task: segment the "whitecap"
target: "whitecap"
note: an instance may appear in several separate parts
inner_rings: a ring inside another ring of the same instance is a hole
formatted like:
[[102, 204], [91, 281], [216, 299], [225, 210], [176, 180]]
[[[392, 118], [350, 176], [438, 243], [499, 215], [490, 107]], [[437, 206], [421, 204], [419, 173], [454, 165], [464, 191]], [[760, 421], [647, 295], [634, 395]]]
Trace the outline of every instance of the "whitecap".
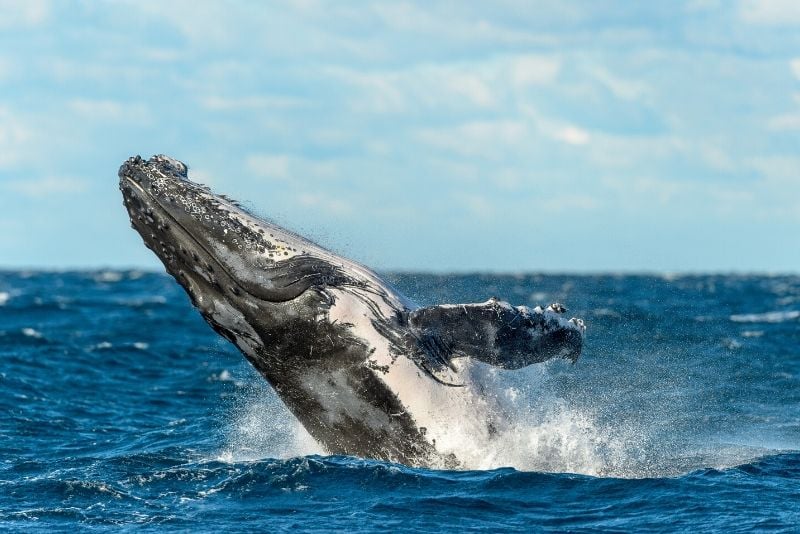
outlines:
[[2, 306], [6, 304], [10, 298], [10, 294], [7, 292], [0, 292], [0, 306]]
[[742, 343], [734, 339], [730, 338], [726, 338], [722, 340], [722, 344], [727, 348], [730, 350], [734, 350], [742, 347]]
[[229, 382], [235, 380], [231, 372], [227, 370], [223, 370], [218, 374], [213, 374], [207, 379], [210, 381]]
[[133, 347], [139, 350], [146, 350], [149, 348], [149, 344], [144, 342], [135, 342], [134, 344], [133, 342]]
[[103, 271], [98, 273], [93, 277], [94, 281], [99, 282], [103, 282], [112, 283], [121, 281], [123, 278], [123, 273], [116, 271]]
[[22, 332], [24, 336], [35, 338], [42, 338], [42, 333], [34, 329], [34, 328], [27, 327], [22, 329]]
[[789, 310], [787, 311], [772, 311], [763, 313], [751, 314], [736, 314], [730, 316], [730, 320], [734, 322], [747, 323], [779, 323], [800, 318], [800, 311], [796, 310]]
[[758, 330], [746, 330], [742, 332], [741, 331], [741, 336], [747, 338], [756, 338], [760, 337], [764, 335], [764, 331]]

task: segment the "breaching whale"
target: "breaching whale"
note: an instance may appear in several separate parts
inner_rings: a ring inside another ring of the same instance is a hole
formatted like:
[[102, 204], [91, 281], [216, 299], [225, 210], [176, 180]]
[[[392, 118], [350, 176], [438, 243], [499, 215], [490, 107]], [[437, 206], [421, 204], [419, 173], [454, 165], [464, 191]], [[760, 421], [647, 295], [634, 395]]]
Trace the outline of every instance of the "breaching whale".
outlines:
[[[237, 346], [307, 430], [329, 453], [364, 457], [415, 465], [459, 466], [448, 429], [454, 418], [469, 418], [474, 408], [488, 401], [480, 388], [470, 387], [467, 369], [471, 360], [506, 369], [516, 369], [557, 357], [576, 360], [581, 351], [585, 328], [581, 319], [563, 317], [564, 308], [556, 303], [543, 308], [516, 307], [494, 298], [478, 303], [418, 307], [367, 268], [248, 212], [235, 202], [189, 180], [186, 164], [161, 154], [145, 160], [137, 156], [126, 161], [119, 170], [119, 183], [132, 226], [175, 278], [213, 329]], [[475, 435], [492, 433], [492, 422], [478, 419], [469, 422]]]

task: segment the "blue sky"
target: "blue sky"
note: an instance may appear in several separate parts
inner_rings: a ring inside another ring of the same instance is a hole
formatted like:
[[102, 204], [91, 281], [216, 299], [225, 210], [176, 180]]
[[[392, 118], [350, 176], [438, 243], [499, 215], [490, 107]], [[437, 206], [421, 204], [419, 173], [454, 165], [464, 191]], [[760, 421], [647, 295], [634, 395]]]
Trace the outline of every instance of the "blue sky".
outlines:
[[191, 177], [244, 201], [257, 212], [379, 269], [515, 271], [796, 271], [800, 265], [800, 3], [793, 0], [652, 2], [331, 2], [307, 0], [280, 2], [0, 2], [0, 266], [57, 268], [103, 266], [159, 267], [128, 224], [117, 187], [116, 169], [129, 155], [165, 153], [189, 163]]

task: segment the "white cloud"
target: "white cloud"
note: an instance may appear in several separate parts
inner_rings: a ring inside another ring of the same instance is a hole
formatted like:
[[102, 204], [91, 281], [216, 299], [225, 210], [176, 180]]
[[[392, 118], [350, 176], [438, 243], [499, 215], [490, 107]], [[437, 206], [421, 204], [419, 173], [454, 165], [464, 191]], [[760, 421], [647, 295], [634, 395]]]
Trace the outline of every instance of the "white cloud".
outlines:
[[[74, 56], [55, 54], [44, 59], [38, 66], [52, 78], [50, 82], [73, 82], [103, 84], [108, 84], [112, 79], [115, 85], [138, 84], [153, 77], [159, 70], [151, 64], [141, 64], [133, 62], [89, 61], [82, 59], [73, 59]], [[163, 79], [159, 83], [165, 83]], [[163, 73], [158, 74], [163, 77]]]
[[211, 111], [261, 110], [278, 109], [291, 109], [303, 107], [309, 103], [305, 99], [289, 96], [248, 96], [234, 97], [206, 96], [200, 98], [199, 101], [202, 107]]
[[354, 111], [361, 112], [394, 113], [401, 113], [407, 111], [409, 98], [397, 85], [399, 75], [390, 73], [369, 73], [338, 67], [332, 67], [325, 70], [327, 75], [340, 80], [356, 88], [360, 93], [351, 98], [349, 104]]
[[241, 21], [242, 17], [241, 7], [234, 4], [221, 4], [207, 3], [200, 10], [194, 2], [186, 0], [173, 0], [169, 2], [140, 2], [131, 0], [127, 2], [132, 8], [124, 11], [137, 11], [145, 13], [154, 19], [166, 22], [171, 25], [186, 38], [196, 43], [223, 45], [227, 44], [236, 38], [240, 25], [237, 20]]
[[282, 154], [255, 154], [247, 157], [245, 163], [248, 170], [254, 174], [264, 177], [275, 179], [286, 179], [290, 177], [290, 159], [288, 155]]
[[275, 180], [290, 180], [294, 182], [327, 181], [340, 179], [343, 177], [340, 161], [333, 159], [312, 159], [286, 154], [277, 154], [264, 153], [260, 154], [251, 154], [245, 158], [245, 168], [254, 175]]
[[779, 131], [789, 131], [800, 130], [800, 113], [789, 113], [772, 117], [768, 122], [767, 125], [770, 130]]
[[721, 147], [710, 143], [699, 143], [695, 148], [704, 162], [712, 169], [725, 172], [732, 172], [737, 170], [738, 165], [733, 156]]
[[677, 135], [642, 136], [632, 135], [618, 135], [594, 132], [592, 136], [592, 142], [588, 144], [589, 155], [594, 164], [607, 169], [619, 169], [624, 168], [649, 170], [663, 165], [668, 166], [675, 156], [679, 154], [685, 155], [691, 151], [692, 145], [687, 139]]
[[794, 76], [799, 80], [800, 80], [800, 58], [796, 58], [790, 61], [790, 68]]
[[301, 193], [297, 198], [298, 203], [302, 206], [309, 208], [321, 209], [327, 212], [338, 215], [345, 215], [352, 212], [353, 208], [350, 203], [342, 199], [323, 194], [311, 193]]
[[507, 104], [513, 101], [517, 95], [532, 86], [552, 84], [557, 80], [561, 67], [561, 60], [554, 56], [525, 55], [499, 55], [473, 62], [453, 62], [423, 63], [395, 70], [365, 71], [339, 67], [331, 67], [324, 70], [325, 74], [357, 89], [349, 104], [356, 112], [403, 113], [433, 109], [438, 111], [451, 110], [468, 111], [499, 107], [500, 103]]
[[764, 176], [770, 178], [787, 179], [796, 183], [797, 189], [800, 189], [800, 157], [790, 156], [761, 156], [748, 159], [746, 163], [752, 168]]
[[560, 142], [576, 146], [585, 145], [591, 140], [591, 136], [589, 132], [579, 126], [548, 117], [544, 115], [530, 105], [521, 105], [520, 112], [529, 119], [539, 133], [547, 138], [554, 139]]
[[[633, 196], [640, 199], [647, 198], [648, 202], [644, 205], [650, 205], [653, 200], [662, 205], [672, 204], [675, 199], [680, 196], [693, 195], [697, 186], [690, 182], [680, 182], [649, 176], [614, 178], [607, 178], [603, 180], [604, 185], [620, 194], [622, 198]], [[638, 202], [631, 205], [635, 206], [642, 206]]]
[[10, 60], [8, 58], [0, 57], [0, 82], [11, 77], [15, 70], [16, 65]]
[[496, 100], [492, 90], [488, 84], [478, 76], [469, 73], [457, 72], [451, 76], [445, 77], [444, 81], [447, 87], [453, 94], [462, 95], [467, 98], [470, 102], [480, 107], [489, 107], [495, 104]]
[[743, 0], [740, 4], [739, 15], [745, 22], [759, 24], [780, 26], [787, 25], [795, 25], [800, 24], [800, 2], [793, 0]]
[[511, 168], [499, 169], [491, 171], [491, 177], [492, 183], [500, 189], [512, 191], [518, 189], [525, 180], [525, 177], [521, 171], [515, 167]]
[[760, 179], [750, 190], [756, 200], [750, 203], [749, 209], [754, 210], [763, 220], [773, 222], [781, 219], [796, 222], [800, 221], [800, 156], [762, 156], [750, 158], [745, 161], [745, 165], [759, 173]]
[[589, 133], [587, 131], [575, 126], [567, 126], [558, 130], [554, 134], [555, 138], [569, 144], [576, 145], [584, 145], [589, 141], [590, 137]]
[[590, 75], [596, 80], [611, 91], [616, 97], [626, 100], [636, 100], [642, 97], [648, 90], [647, 84], [641, 81], [635, 80], [624, 79], [613, 74], [606, 68], [596, 66], [589, 69]]
[[169, 48], [144, 47], [138, 52], [142, 57], [148, 61], [170, 63], [185, 58], [185, 54], [178, 50]]
[[470, 121], [454, 127], [420, 129], [417, 135], [419, 139], [425, 143], [435, 147], [448, 150], [464, 156], [484, 156], [492, 158], [498, 158], [503, 157], [497, 147], [505, 148], [518, 146], [529, 136], [529, 132], [524, 122], [515, 120], [495, 120], [493, 121]]
[[689, 12], [702, 11], [714, 10], [719, 9], [722, 5], [722, 0], [688, 0], [685, 6], [685, 10]]
[[496, 207], [485, 195], [466, 193], [458, 193], [453, 196], [457, 202], [470, 213], [481, 218], [492, 218], [496, 213]]
[[762, 175], [756, 182], [729, 182], [722, 187], [717, 183], [694, 180], [676, 180], [653, 176], [606, 177], [602, 181], [603, 187], [612, 194], [606, 198], [615, 203], [615, 209], [636, 213], [664, 213], [666, 217], [676, 210], [682, 214], [681, 219], [693, 218], [711, 223], [715, 220], [750, 220], [774, 223], [780, 220], [800, 221], [800, 182], [797, 178], [800, 172], [800, 158], [758, 158], [744, 163]]
[[147, 109], [143, 104], [118, 101], [103, 99], [73, 99], [67, 104], [70, 109], [90, 120], [111, 121], [121, 121], [141, 123], [149, 121], [149, 113]]
[[309, 15], [321, 12], [324, 7], [324, 2], [321, 0], [287, 0], [287, 3], [290, 9]]
[[543, 201], [542, 209], [551, 214], [557, 214], [566, 212], [571, 213], [584, 211], [595, 210], [600, 207], [600, 201], [596, 198], [592, 196], [584, 194], [567, 194], [563, 195], [558, 195], [548, 198]]
[[18, 117], [11, 113], [10, 109], [0, 106], [0, 168], [8, 167], [18, 162], [22, 156], [23, 151], [29, 144], [33, 136], [33, 130]]
[[16, 180], [5, 183], [4, 188], [10, 191], [34, 198], [44, 197], [53, 195], [82, 193], [88, 189], [88, 185], [86, 181], [78, 179], [66, 177], [47, 177], [47, 178], [24, 180]]
[[382, 2], [380, 3], [372, 3], [371, 9], [381, 20], [385, 24], [392, 28], [399, 30], [417, 32], [430, 32], [442, 22], [431, 15], [431, 10], [424, 10], [409, 2]]
[[46, 0], [27, 0], [23, 1], [15, 0], [0, 0], [0, 28], [15, 28], [37, 26], [46, 22], [50, 14], [50, 2]]
[[519, 88], [523, 88], [535, 85], [542, 85], [552, 83], [557, 77], [561, 68], [561, 64], [559, 60], [553, 57], [530, 55], [515, 57], [510, 60], [510, 66], [511, 76], [515, 85]]
[[441, 8], [427, 2], [422, 8], [410, 2], [372, 2], [367, 9], [362, 9], [351, 17], [361, 16], [362, 24], [371, 22], [372, 14], [389, 30], [426, 37], [432, 36], [438, 41], [478, 44], [532, 45], [553, 44], [552, 37], [539, 31], [522, 31], [512, 28], [507, 24], [499, 23], [489, 20], [501, 10], [491, 8], [483, 12], [479, 9], [477, 13], [472, 9], [454, 9], [446, 4]]

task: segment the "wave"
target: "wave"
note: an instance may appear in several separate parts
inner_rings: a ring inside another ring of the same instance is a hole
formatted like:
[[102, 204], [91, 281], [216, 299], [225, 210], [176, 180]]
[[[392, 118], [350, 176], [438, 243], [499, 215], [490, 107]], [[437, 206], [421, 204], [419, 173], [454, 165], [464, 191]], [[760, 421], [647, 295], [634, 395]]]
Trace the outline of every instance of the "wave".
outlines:
[[[728, 531], [767, 524], [790, 532], [800, 518], [792, 505], [797, 496], [795, 481], [800, 477], [800, 452], [777, 453], [725, 469], [702, 469], [674, 478], [598, 478], [584, 475], [526, 472], [508, 468], [477, 471], [441, 471], [341, 456], [312, 456], [227, 463], [211, 459], [198, 460], [188, 451], [165, 450], [160, 452], [107, 458], [72, 458], [65, 467], [39, 463], [48, 473], [3, 482], [3, 493], [15, 498], [0, 509], [0, 521], [7, 528], [57, 530], [73, 524], [83, 528], [153, 527], [195, 531], [261, 530], [365, 531], [372, 523], [391, 530], [443, 531], [482, 528], [493, 531], [529, 529], [531, 525], [559, 530], [647, 530], [648, 524], [660, 531], [667, 525], [675, 529]], [[731, 505], [731, 495], [747, 493], [747, 500]]]
[[780, 323], [793, 320], [800, 318], [800, 310], [790, 310], [788, 311], [772, 311], [763, 313], [747, 314], [736, 314], [730, 316], [730, 320], [734, 322], [745, 323]]

